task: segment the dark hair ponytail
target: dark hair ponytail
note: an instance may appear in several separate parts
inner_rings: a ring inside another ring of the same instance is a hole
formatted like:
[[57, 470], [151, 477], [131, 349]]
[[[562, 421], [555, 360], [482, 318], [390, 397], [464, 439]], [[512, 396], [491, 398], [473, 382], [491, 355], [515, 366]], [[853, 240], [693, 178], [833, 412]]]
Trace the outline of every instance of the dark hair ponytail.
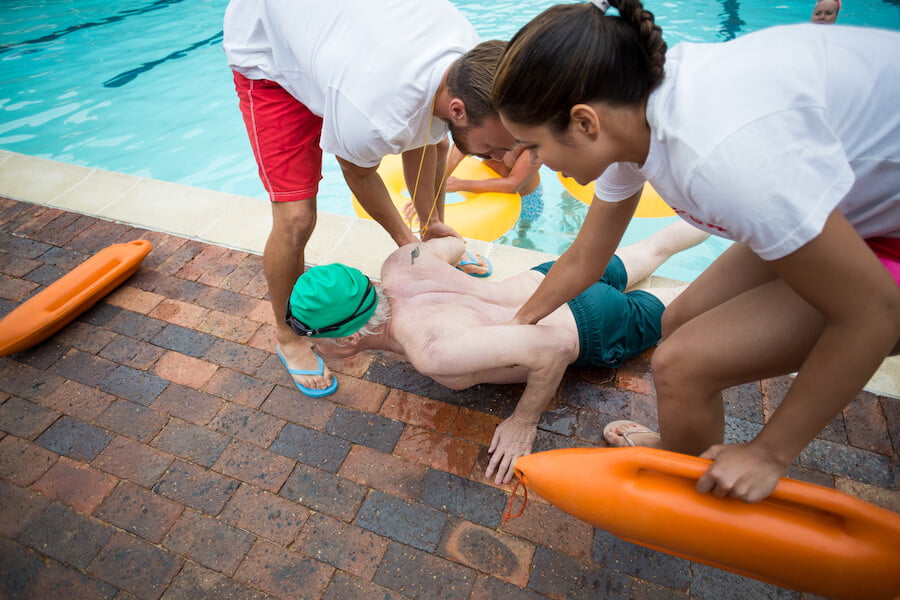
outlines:
[[513, 121], [530, 125], [546, 125], [556, 131], [562, 131], [568, 126], [570, 108], [579, 103], [600, 102], [621, 106], [642, 104], [663, 79], [666, 45], [651, 13], [645, 10], [640, 0], [611, 0], [611, 4], [619, 9], [620, 16], [607, 16], [592, 3], [556, 5], [544, 11], [527, 24], [512, 38], [498, 66], [493, 85], [494, 107]]

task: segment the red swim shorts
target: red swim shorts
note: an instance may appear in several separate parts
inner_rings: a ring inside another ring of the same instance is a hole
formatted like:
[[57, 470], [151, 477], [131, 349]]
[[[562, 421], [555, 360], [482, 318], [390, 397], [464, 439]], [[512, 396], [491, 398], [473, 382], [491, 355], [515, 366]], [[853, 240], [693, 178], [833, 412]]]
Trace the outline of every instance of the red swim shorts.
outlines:
[[900, 238], [879, 237], [868, 239], [865, 241], [881, 261], [900, 287]]
[[313, 198], [317, 195], [319, 182], [322, 178], [322, 152], [319, 144], [322, 127], [322, 120], [275, 82], [267, 80], [252, 80], [234, 71], [234, 80], [240, 107], [263, 184], [273, 202], [303, 200]]

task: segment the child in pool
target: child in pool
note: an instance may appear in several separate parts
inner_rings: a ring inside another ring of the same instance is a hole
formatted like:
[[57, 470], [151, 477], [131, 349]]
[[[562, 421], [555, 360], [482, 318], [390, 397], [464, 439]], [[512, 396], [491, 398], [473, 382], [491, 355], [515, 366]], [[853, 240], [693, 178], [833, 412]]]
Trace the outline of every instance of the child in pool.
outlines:
[[840, 8], [840, 0], [816, 0], [811, 18], [811, 23], [826, 24], [832, 24], [836, 22]]
[[[735, 242], [664, 311], [663, 337], [652, 362], [660, 425], [659, 434], [633, 423], [617, 424], [606, 431], [612, 445], [641, 444], [707, 457], [715, 461], [697, 483], [698, 490], [755, 502], [769, 495], [789, 465], [863, 387], [887, 355], [900, 351], [900, 98], [900, 33], [871, 29], [798, 25], [772, 28], [717, 44], [680, 44], [669, 52], [653, 16], [636, 0], [612, 0], [621, 16], [605, 16], [602, 2], [553, 6], [535, 18], [513, 37], [494, 77], [494, 102], [507, 129], [541, 161], [585, 184], [596, 178], [596, 195], [578, 236], [513, 320], [532, 324], [582, 291], [605, 267], [632, 216], [646, 179], [681, 217], [701, 229]], [[723, 446], [724, 414], [721, 389], [794, 371], [798, 375], [781, 405], [753, 441]]]

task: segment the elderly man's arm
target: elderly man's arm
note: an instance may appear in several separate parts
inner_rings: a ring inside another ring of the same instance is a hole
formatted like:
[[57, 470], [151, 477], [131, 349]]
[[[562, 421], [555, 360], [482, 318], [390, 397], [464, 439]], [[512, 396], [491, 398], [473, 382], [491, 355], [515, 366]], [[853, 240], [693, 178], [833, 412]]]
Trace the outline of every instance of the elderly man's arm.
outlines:
[[463, 389], [479, 383], [525, 381], [526, 387], [513, 413], [496, 428], [489, 450], [492, 456], [485, 475], [499, 484], [510, 481], [513, 475], [513, 466], [516, 459], [531, 452], [540, 417], [554, 396], [567, 367], [577, 356], [577, 343], [570, 333], [556, 327], [545, 325], [501, 325], [469, 328], [461, 331], [450, 323], [447, 327], [422, 338], [429, 340], [420, 347], [407, 347], [407, 357], [417, 370], [454, 389]]

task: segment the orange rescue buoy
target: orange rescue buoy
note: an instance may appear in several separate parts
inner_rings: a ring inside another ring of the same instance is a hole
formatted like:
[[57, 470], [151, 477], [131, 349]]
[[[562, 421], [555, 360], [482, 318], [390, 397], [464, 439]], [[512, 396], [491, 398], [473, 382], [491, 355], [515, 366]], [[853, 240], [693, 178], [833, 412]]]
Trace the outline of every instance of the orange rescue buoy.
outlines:
[[0, 321], [0, 357], [24, 350], [50, 337], [122, 283], [136, 271], [153, 246], [147, 240], [136, 240], [131, 242], [112, 245], [95, 254], [43, 290], [24, 302]]
[[575, 448], [546, 451], [520, 457], [514, 467], [522, 483], [565, 512], [630, 542], [784, 587], [840, 599], [894, 599], [900, 597], [900, 515], [835, 490], [782, 477], [772, 495], [762, 501], [750, 504], [734, 498], [722, 498], [696, 492], [696, 483], [712, 461], [646, 447], [623, 448]]

